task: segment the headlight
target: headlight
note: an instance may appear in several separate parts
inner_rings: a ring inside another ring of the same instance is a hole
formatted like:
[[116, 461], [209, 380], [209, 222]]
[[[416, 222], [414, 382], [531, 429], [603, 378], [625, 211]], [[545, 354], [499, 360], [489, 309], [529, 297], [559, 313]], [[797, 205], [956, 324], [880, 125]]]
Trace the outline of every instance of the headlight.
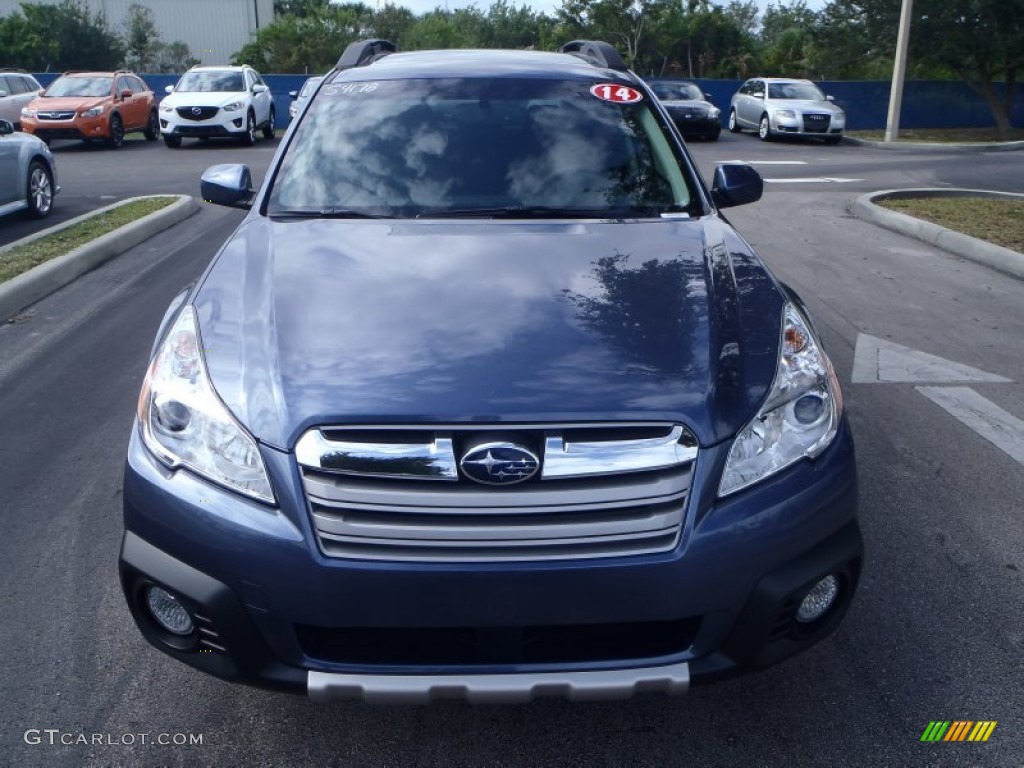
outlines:
[[101, 105], [83, 111], [81, 114], [82, 117], [96, 117], [101, 115], [105, 111], [105, 106]]
[[21, 117], [35, 117], [37, 110], [28, 108], [29, 107], [25, 107], [21, 109]]
[[171, 104], [165, 103], [161, 103], [160, 107], [160, 111], [170, 113], [168, 112], [173, 112], [175, 108]]
[[717, 118], [720, 114], [720, 110], [716, 107], [710, 107], [708, 110], [708, 116], [712, 118]]
[[237, 101], [228, 104], [222, 107], [223, 111], [228, 112], [232, 112], [241, 110], [244, 106], [244, 103], [241, 101]]
[[831, 443], [837, 433], [842, 409], [842, 396], [833, 367], [811, 331], [809, 323], [793, 305], [786, 303], [783, 315], [783, 328], [777, 372], [770, 392], [758, 414], [737, 436], [728, 455], [719, 490], [719, 496], [725, 496], [759, 481], [806, 457], [816, 457]]
[[200, 348], [194, 309], [188, 305], [181, 313], [159, 349], [148, 371], [140, 396], [137, 415], [144, 444], [161, 461], [171, 468], [184, 467], [217, 483], [262, 501], [273, 503], [274, 499], [267, 474], [255, 441], [236, 421], [215, 393], [208, 377]]
[[783, 109], [785, 110], [777, 110], [775, 113], [776, 117], [779, 118], [795, 119], [796, 115], [794, 110]]

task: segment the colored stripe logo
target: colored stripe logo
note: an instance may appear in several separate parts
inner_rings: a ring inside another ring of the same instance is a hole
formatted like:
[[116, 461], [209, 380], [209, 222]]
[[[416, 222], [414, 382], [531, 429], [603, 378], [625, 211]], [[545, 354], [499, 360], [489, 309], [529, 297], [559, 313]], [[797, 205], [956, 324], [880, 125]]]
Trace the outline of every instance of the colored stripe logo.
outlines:
[[996, 721], [930, 721], [920, 739], [923, 742], [934, 742], [943, 741], [961, 742], [965, 741], [978, 742], [987, 742], [998, 722]]

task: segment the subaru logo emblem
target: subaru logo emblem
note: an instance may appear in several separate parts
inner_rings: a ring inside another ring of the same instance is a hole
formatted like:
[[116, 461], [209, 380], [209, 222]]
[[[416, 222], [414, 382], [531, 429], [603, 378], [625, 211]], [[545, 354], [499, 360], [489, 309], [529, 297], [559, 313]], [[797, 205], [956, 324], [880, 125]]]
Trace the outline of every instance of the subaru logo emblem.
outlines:
[[539, 469], [540, 463], [538, 457], [528, 450], [512, 443], [496, 442], [479, 445], [466, 452], [460, 462], [460, 468], [467, 477], [479, 483], [495, 485], [504, 485], [522, 482], [534, 476]]
[[192, 111], [192, 114], [196, 115], [200, 115], [202, 111], [201, 108], [197, 107], [193, 107], [191, 111]]

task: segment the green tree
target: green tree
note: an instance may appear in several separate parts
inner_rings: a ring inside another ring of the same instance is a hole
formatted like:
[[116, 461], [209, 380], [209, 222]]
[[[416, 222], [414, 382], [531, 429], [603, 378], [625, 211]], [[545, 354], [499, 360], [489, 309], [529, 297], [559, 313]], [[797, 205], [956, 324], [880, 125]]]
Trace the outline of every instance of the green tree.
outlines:
[[400, 47], [406, 47], [405, 41], [411, 29], [416, 22], [416, 16], [406, 7], [387, 2], [372, 13], [371, 23], [373, 36], [391, 41]]
[[141, 72], [152, 72], [158, 65], [158, 59], [164, 47], [150, 8], [135, 3], [130, 6], [125, 19], [123, 39], [126, 51], [125, 62], [126, 67]]
[[[1002, 136], [1009, 137], [1011, 129], [1010, 118], [1016, 96], [1017, 75], [1024, 65], [1024, 0], [915, 0], [910, 35], [910, 52], [908, 71], [916, 77], [953, 75], [960, 78], [985, 99], [997, 129]], [[875, 57], [891, 62], [894, 54], [900, 4], [885, 0], [831, 0], [824, 12], [827, 16], [844, 23], [854, 39]]]
[[0, 49], [4, 55], [4, 64], [13, 63], [35, 72], [49, 71], [59, 54], [59, 43], [43, 30], [35, 26], [20, 12], [16, 11], [0, 18]]
[[309, 15], [287, 14], [259, 30], [254, 39], [232, 57], [235, 64], [247, 63], [261, 71], [280, 73], [304, 73], [325, 72], [334, 66], [346, 46], [355, 40], [366, 37], [372, 32], [372, 10], [359, 2], [340, 5], [325, 5]]
[[[38, 56], [18, 61], [23, 67], [33, 63], [33, 68], [43, 71], [76, 69], [103, 70], [113, 69], [123, 62], [125, 50], [121, 39], [109, 30], [103, 13], [90, 13], [85, 4], [76, 0], [63, 0], [57, 5], [22, 3], [20, 14], [27, 25], [27, 29], [44, 32], [47, 42], [40, 48], [46, 61], [41, 63]], [[4, 23], [11, 23], [9, 16]], [[11, 50], [4, 45], [4, 52]]]
[[182, 41], [175, 41], [162, 46], [158, 54], [158, 63], [154, 71], [166, 73], [179, 73], [199, 64], [200, 60], [193, 56], [188, 45]]

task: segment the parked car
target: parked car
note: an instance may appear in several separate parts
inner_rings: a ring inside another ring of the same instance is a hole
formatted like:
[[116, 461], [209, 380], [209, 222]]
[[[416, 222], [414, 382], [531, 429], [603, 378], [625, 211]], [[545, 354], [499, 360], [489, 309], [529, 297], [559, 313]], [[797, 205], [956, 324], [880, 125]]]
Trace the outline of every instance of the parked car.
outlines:
[[113, 72], [68, 72], [54, 80], [42, 95], [32, 100], [21, 112], [22, 129], [48, 143], [55, 139], [102, 140], [115, 149], [122, 146], [125, 134], [141, 130], [150, 142], [158, 137], [157, 111], [154, 95], [141, 78], [129, 71], [121, 70]]
[[34, 77], [23, 70], [5, 69], [0, 69], [0, 119], [10, 121], [17, 131], [20, 127], [21, 110], [31, 101], [43, 91], [42, 87]]
[[275, 108], [270, 90], [258, 72], [249, 66], [203, 66], [190, 69], [174, 87], [167, 86], [167, 95], [160, 104], [160, 127], [165, 144], [172, 148], [180, 147], [183, 138], [193, 137], [203, 139], [223, 137], [235, 138], [250, 146], [256, 143], [256, 132], [261, 129], [265, 138], [273, 138], [275, 129]]
[[826, 96], [812, 81], [777, 78], [752, 78], [744, 83], [731, 99], [727, 126], [734, 133], [745, 129], [756, 129], [761, 141], [769, 141], [779, 135], [794, 135], [821, 138], [828, 144], [836, 144], [841, 140], [845, 127], [845, 112], [833, 102], [833, 96]]
[[665, 107], [676, 126], [686, 138], [701, 138], [712, 141], [717, 141], [721, 131], [720, 111], [711, 101], [710, 94], [703, 93], [698, 86], [690, 82], [660, 80], [650, 83], [650, 88]]
[[26, 211], [28, 215], [38, 218], [46, 217], [52, 210], [54, 198], [59, 191], [55, 161], [48, 147], [39, 139], [28, 134], [15, 132], [12, 122], [0, 118], [0, 216], [19, 211]]
[[442, 697], [519, 702], [537, 695], [596, 698], [666, 691], [769, 665], [811, 646], [836, 629], [856, 589], [862, 555], [853, 446], [834, 369], [799, 297], [776, 278], [719, 211], [759, 199], [763, 180], [749, 165], [719, 165], [710, 191], [652, 93], [607, 43], [575, 41], [558, 53], [498, 50], [397, 52], [393, 44], [374, 39], [350, 45], [312, 98], [255, 192], [247, 165], [216, 165], [203, 175], [200, 192], [206, 201], [249, 210], [199, 281], [172, 301], [158, 332], [128, 449], [120, 572], [127, 604], [143, 636], [168, 655], [221, 678], [331, 698], [410, 702]]
[[289, 107], [289, 115], [291, 119], [295, 118], [304, 102], [308, 100], [319, 84], [324, 79], [323, 76], [315, 76], [306, 79], [299, 91], [290, 91], [289, 95], [292, 101]]

